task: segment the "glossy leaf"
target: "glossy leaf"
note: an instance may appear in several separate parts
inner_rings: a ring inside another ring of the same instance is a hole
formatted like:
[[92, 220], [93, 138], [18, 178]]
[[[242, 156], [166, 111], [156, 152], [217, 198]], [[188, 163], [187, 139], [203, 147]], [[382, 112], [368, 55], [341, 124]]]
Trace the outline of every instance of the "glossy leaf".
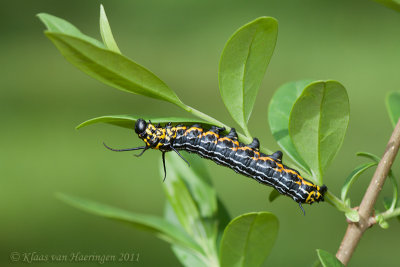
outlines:
[[[188, 267], [195, 266], [206, 266], [208, 263], [203, 255], [198, 253], [198, 252], [192, 250], [188, 250], [184, 247], [176, 245], [172, 245], [171, 248], [173, 252], [181, 263], [183, 265]], [[177, 217], [174, 210], [169, 202], [165, 202], [164, 214], [164, 218], [169, 222], [173, 224], [178, 227], [184, 231], [184, 230]]]
[[386, 107], [393, 127], [395, 127], [400, 118], [400, 91], [395, 91], [389, 93], [386, 98]]
[[387, 211], [388, 210], [391, 208], [392, 203], [392, 199], [388, 197], [384, 197], [383, 202], [384, 207]]
[[[388, 176], [391, 182], [392, 182], [393, 194], [392, 201], [390, 207], [392, 210], [396, 208], [397, 207], [398, 199], [398, 187], [397, 180], [394, 175], [392, 170], [390, 170]], [[400, 217], [400, 216], [398, 217], [399, 219]]]
[[203, 160], [196, 155], [184, 152], [180, 152], [184, 157], [190, 163], [190, 167], [179, 157], [176, 155], [171, 153], [168, 155], [168, 159], [175, 171], [183, 181], [188, 189], [195, 202], [200, 214], [204, 218], [210, 218], [217, 214], [217, 197], [216, 192], [212, 184], [210, 176], [208, 172], [205, 164]]
[[221, 242], [220, 255], [220, 261], [221, 267], [254, 267], [261, 266], [266, 258], [269, 254], [275, 242], [277, 235], [279, 226], [277, 217], [271, 213], [265, 212], [259, 212], [257, 213], [252, 213], [244, 214], [232, 220], [226, 228]]
[[278, 27], [277, 21], [271, 17], [260, 17], [238, 29], [231, 37], [226, 44], [222, 53], [219, 65], [219, 86], [221, 95], [225, 105], [234, 120], [246, 131], [247, 129], [247, 123], [251, 114], [256, 98], [258, 92], [266, 70], [274, 50], [277, 37]]
[[357, 152], [356, 154], [357, 156], [361, 156], [369, 159], [375, 162], [379, 163], [380, 159], [379, 157], [371, 153], [367, 152]]
[[384, 219], [381, 215], [377, 215], [376, 217], [375, 215], [375, 219], [379, 226], [384, 229], [388, 229], [389, 227], [389, 225], [387, 221], [385, 220]]
[[180, 245], [191, 249], [199, 253], [203, 252], [201, 248], [184, 232], [181, 229], [161, 218], [154, 216], [139, 214], [134, 213], [117, 208], [102, 204], [93, 201], [67, 195], [63, 194], [58, 194], [57, 197], [64, 202], [72, 206], [90, 213], [114, 220], [127, 223], [139, 229], [147, 231], [172, 244]]
[[[168, 153], [166, 157], [167, 168], [168, 167], [166, 180], [163, 184], [167, 198], [182, 228], [199, 243], [207, 253], [207, 259], [211, 261], [217, 260], [217, 250], [216, 246], [217, 232], [217, 222], [215, 216], [217, 207], [216, 194], [214, 189], [209, 182], [207, 176], [201, 177], [197, 174], [203, 171], [196, 164], [194, 158], [189, 157], [186, 153], [182, 155], [187, 159], [191, 158], [190, 162], [194, 164], [190, 169], [183, 160], [175, 154]], [[163, 167], [160, 165], [162, 177], [164, 177]]]
[[270, 192], [269, 197], [269, 201], [272, 202], [281, 195], [276, 189], [274, 189]]
[[305, 87], [313, 81], [311, 80], [302, 80], [300, 81], [290, 82], [280, 86], [271, 99], [268, 109], [268, 120], [271, 131], [274, 138], [286, 154], [290, 156], [295, 162], [310, 174], [310, 169], [298, 153], [289, 135], [289, 119], [292, 108], [297, 99], [302, 93]]
[[48, 31], [56, 33], [61, 33], [76, 37], [86, 41], [100, 48], [105, 48], [104, 44], [102, 43], [98, 40], [88, 36], [84, 34], [77, 28], [73, 25], [67, 21], [52, 15], [44, 13], [39, 13], [41, 14], [37, 14], [38, 18], [44, 23], [47, 28]]
[[134, 129], [135, 123], [139, 118], [141, 118], [156, 124], [158, 123], [163, 124], [170, 122], [175, 123], [189, 124], [199, 123], [205, 125], [211, 125], [211, 124], [201, 120], [197, 119], [186, 118], [180, 117], [153, 117], [145, 116], [123, 115], [106, 115], [108, 116], [103, 116], [90, 119], [78, 125], [75, 129], [79, 129], [86, 126], [99, 123], [106, 123], [118, 126], [120, 127]]
[[349, 190], [354, 183], [363, 172], [372, 167], [377, 165], [376, 161], [372, 163], [366, 163], [362, 164], [354, 169], [349, 175], [346, 179], [341, 191], [341, 197], [342, 201], [345, 201], [346, 198]]
[[352, 210], [350, 211], [346, 211], [345, 214], [346, 218], [351, 221], [354, 222], [358, 222], [360, 218], [359, 219], [359, 214], [357, 210]]
[[379, 3], [396, 11], [400, 12], [400, 0], [373, 0]]
[[193, 253], [192, 251], [185, 248], [181, 246], [173, 245], [171, 248], [175, 255], [183, 266], [190, 267], [201, 267], [208, 266], [208, 262], [205, 262], [204, 257], [204, 256], [197, 254]]
[[128, 92], [158, 99], [170, 102], [182, 107], [184, 105], [170, 88], [166, 84], [150, 71], [122, 55], [109, 50], [98, 47], [87, 41], [77, 37], [69, 35], [53, 32], [45, 32], [46, 36], [51, 40], [67, 60], [85, 73], [102, 82], [115, 88]]
[[[173, 246], [172, 249], [174, 253], [182, 264], [186, 266], [198, 266], [190, 264], [195, 264], [199, 262], [203, 262], [203, 265], [199, 266], [207, 266], [209, 263], [205, 258], [200, 255], [187, 250], [179, 246]], [[218, 198], [218, 212], [217, 216], [218, 230], [218, 234], [216, 244], [219, 245], [225, 228], [228, 224], [230, 220], [230, 217], [225, 207]], [[170, 222], [179, 227], [183, 229], [170, 203], [166, 202], [164, 213], [164, 217]]]
[[317, 253], [321, 263], [323, 267], [344, 267], [344, 266], [335, 256], [328, 252], [321, 249], [317, 249]]
[[[203, 164], [195, 161], [197, 160], [195, 158], [190, 156], [186, 153], [180, 153], [193, 165], [189, 168], [186, 163], [177, 155], [169, 153], [166, 156], [167, 176], [166, 180], [163, 184], [169, 201], [183, 227], [189, 232], [195, 230], [195, 223], [202, 223], [203, 218], [208, 218], [209, 221], [216, 213], [217, 207], [216, 193], [210, 182], [209, 178], [205, 175], [201, 176], [198, 174], [204, 171], [204, 165], [203, 170], [198, 166]], [[199, 231], [205, 230], [205, 226], [201, 225]], [[162, 176], [164, 177], [163, 167], [160, 166]]]
[[219, 197], [217, 197], [217, 203], [218, 207], [217, 214], [217, 227], [218, 233], [216, 243], [219, 250], [221, 246], [220, 245], [223, 235], [225, 229], [231, 220], [231, 218], [227, 209], [225, 205], [224, 205]]
[[339, 83], [335, 81], [317, 81], [308, 85], [295, 103], [290, 114], [289, 123], [289, 134], [298, 152], [310, 168], [316, 181], [322, 184], [322, 178], [326, 169], [337, 153], [343, 141], [345, 133], [347, 129], [349, 118], [349, 103], [346, 89]]
[[108, 49], [117, 53], [121, 54], [121, 53], [114, 39], [105, 11], [103, 5], [100, 5], [100, 31], [102, 38], [103, 41], [105, 45]]
[[[167, 171], [168, 175], [168, 179], [163, 184], [168, 201], [173, 209], [180, 223], [186, 231], [192, 236], [197, 235], [201, 235], [201, 232], [204, 232], [204, 228], [201, 224], [201, 220], [199, 212], [195, 203], [192, 197], [185, 184], [179, 176], [174, 165], [171, 162], [171, 158], [167, 154], [166, 161], [169, 167]], [[161, 172], [163, 178], [164, 176], [162, 163], [160, 167], [162, 174]]]

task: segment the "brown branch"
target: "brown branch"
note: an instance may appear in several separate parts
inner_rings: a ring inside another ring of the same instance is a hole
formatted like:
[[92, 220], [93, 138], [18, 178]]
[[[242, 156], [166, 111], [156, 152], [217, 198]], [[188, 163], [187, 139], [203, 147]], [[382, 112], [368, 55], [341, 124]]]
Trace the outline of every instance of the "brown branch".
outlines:
[[395, 158], [399, 149], [400, 143], [400, 118], [387, 145], [386, 149], [380, 162], [379, 163], [367, 190], [363, 198], [358, 211], [360, 219], [357, 223], [350, 222], [347, 229], [336, 256], [344, 265], [347, 265], [357, 245], [366, 229], [367, 229], [373, 225], [375, 221], [372, 214], [374, 206]]

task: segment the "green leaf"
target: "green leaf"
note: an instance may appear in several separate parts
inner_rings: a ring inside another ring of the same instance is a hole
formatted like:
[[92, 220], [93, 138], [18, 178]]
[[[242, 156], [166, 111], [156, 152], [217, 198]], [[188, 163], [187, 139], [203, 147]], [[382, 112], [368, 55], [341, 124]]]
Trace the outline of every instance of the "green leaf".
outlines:
[[[189, 250], [184, 247], [176, 245], [172, 245], [171, 248], [174, 253], [178, 259], [182, 264], [183, 265], [188, 267], [195, 266], [207, 266], [207, 262], [204, 256], [191, 250]], [[177, 217], [174, 210], [169, 202], [165, 202], [164, 214], [164, 218], [169, 222], [173, 224], [183, 230], [184, 230]]]
[[341, 196], [342, 201], [345, 201], [347, 197], [348, 192], [350, 188], [362, 173], [368, 169], [372, 167], [377, 165], [376, 161], [372, 163], [365, 163], [360, 165], [353, 170], [346, 179], [343, 186], [342, 185]]
[[357, 152], [356, 155], [359, 156], [360, 156], [370, 159], [375, 162], [379, 163], [380, 159], [379, 157], [371, 153], [367, 152]]
[[154, 216], [139, 214], [134, 213], [117, 208], [102, 204], [93, 201], [58, 193], [57, 197], [64, 202], [72, 206], [90, 213], [114, 220], [127, 223], [135, 227], [152, 233], [164, 240], [172, 244], [180, 245], [186, 247], [199, 253], [203, 252], [201, 248], [184, 232], [181, 229], [161, 218]]
[[278, 220], [274, 214], [266, 212], [260, 212], [256, 213], [252, 213], [244, 214], [232, 220], [226, 228], [222, 239], [220, 251], [220, 259], [221, 267], [246, 267], [244, 266], [254, 267], [261, 266], [266, 258], [269, 254], [277, 236], [279, 225]]
[[346, 211], [345, 214], [346, 218], [351, 221], [354, 222], [358, 222], [360, 218], [359, 219], [359, 214], [357, 210], [352, 210], [350, 211]]
[[[394, 175], [392, 170], [390, 170], [388, 176], [392, 184], [393, 191], [393, 195], [391, 204], [389, 209], [393, 210], [397, 207], [398, 199], [398, 189], [397, 180]], [[399, 219], [400, 217], [400, 216], [398, 217]]]
[[333, 255], [328, 252], [321, 249], [317, 249], [317, 253], [321, 263], [322, 263], [323, 267], [343, 267], [344, 265]]
[[260, 17], [241, 27], [233, 34], [226, 44], [222, 53], [219, 65], [219, 86], [221, 95], [225, 105], [234, 120], [247, 132], [247, 123], [251, 114], [256, 98], [258, 92], [266, 70], [273, 53], [277, 39], [278, 25], [277, 21], [271, 17]]
[[98, 40], [88, 36], [84, 34], [77, 28], [73, 25], [67, 21], [49, 14], [43, 13], [39, 13], [41, 14], [37, 14], [38, 18], [42, 21], [50, 32], [68, 34], [66, 35], [74, 36], [74, 37], [82, 39], [100, 48], [105, 48], [104, 44], [102, 43]]
[[377, 215], [375, 218], [375, 219], [379, 226], [383, 229], [388, 229], [389, 227], [389, 225], [387, 221], [385, 220], [384, 219], [381, 215]]
[[392, 199], [388, 197], [384, 197], [383, 202], [384, 207], [387, 211], [388, 210], [391, 208], [392, 200]]
[[[201, 177], [197, 174], [203, 171], [195, 163], [193, 168], [189, 168], [183, 160], [175, 154], [168, 153], [166, 156], [166, 161], [168, 164], [168, 176], [166, 180], [163, 184], [167, 198], [180, 224], [186, 232], [196, 240], [207, 254], [207, 258], [210, 262], [217, 261], [217, 250], [216, 246], [217, 230], [217, 222], [215, 217], [217, 206], [215, 189], [213, 189], [206, 176]], [[164, 172], [161, 164], [162, 177], [164, 177]], [[192, 158], [189, 162], [193, 163], [196, 161]], [[185, 158], [190, 158], [185, 154], [183, 154]], [[190, 185], [186, 182], [190, 180]]]
[[400, 12], [400, 1], [398, 0], [373, 0], [379, 3], [396, 11]]
[[[182, 180], [178, 175], [175, 168], [171, 163], [171, 157], [166, 156], [169, 168], [168, 169], [168, 179], [163, 184], [168, 201], [173, 209], [180, 223], [188, 234], [191, 236], [201, 236], [202, 232], [204, 232], [204, 228], [201, 224], [201, 220], [199, 212], [195, 203], [186, 186]], [[160, 169], [162, 173], [162, 177], [164, 177], [163, 168], [161, 163]]]
[[314, 178], [318, 183], [322, 184], [322, 179], [324, 172], [337, 153], [343, 141], [345, 133], [347, 129], [349, 118], [349, 102], [346, 90], [339, 82], [333, 81], [317, 81], [308, 85], [295, 103], [290, 114], [289, 123], [289, 134], [296, 148], [300, 155], [311, 169]]
[[185, 184], [194, 200], [202, 218], [206, 218], [210, 219], [217, 214], [217, 197], [216, 192], [212, 184], [210, 176], [205, 165], [204, 160], [201, 159], [196, 155], [184, 152], [180, 152], [184, 157], [190, 163], [190, 167], [179, 157], [174, 153], [168, 155], [168, 161], [172, 166], [174, 170], [177, 174], [182, 180]]
[[[216, 214], [217, 206], [216, 194], [215, 190], [212, 186], [208, 176], [204, 175], [205, 168], [198, 160], [190, 156], [187, 153], [181, 154], [193, 165], [189, 168], [186, 163], [176, 154], [166, 153], [167, 173], [167, 179], [163, 184], [169, 201], [182, 225], [189, 233], [195, 230], [195, 222], [202, 224], [202, 219], [205, 218], [211, 219]], [[202, 235], [200, 232], [205, 229], [203, 224], [198, 231], [200, 236]], [[163, 178], [164, 176], [163, 168], [161, 164], [160, 169]], [[203, 173], [203, 175], [199, 175], [199, 173]], [[204, 167], [201, 169], [200, 166]]]
[[386, 98], [386, 106], [390, 119], [392, 123], [393, 127], [395, 127], [400, 118], [400, 91], [389, 92]]
[[219, 250], [221, 246], [220, 247], [221, 242], [224, 232], [225, 229], [231, 220], [231, 218], [227, 209], [219, 197], [217, 197], [217, 204], [218, 206], [217, 215], [218, 233], [216, 242], [218, 250]]
[[117, 45], [115, 41], [109, 24], [103, 5], [101, 3], [100, 8], [100, 31], [102, 39], [104, 43], [108, 49], [117, 53], [121, 54], [120, 50]]
[[322, 265], [319, 259], [320, 258], [316, 259], [312, 265], [310, 266], [315, 267], [322, 267]]
[[383, 229], [388, 229], [389, 227], [389, 223], [386, 221], [381, 221], [380, 223], [379, 221], [379, 226]]
[[295, 162], [310, 174], [311, 172], [307, 165], [298, 153], [289, 135], [289, 121], [290, 113], [295, 102], [302, 93], [306, 86], [312, 82], [312, 80], [302, 80], [300, 81], [290, 82], [280, 86], [271, 99], [268, 109], [268, 120], [271, 131], [274, 138], [286, 154], [290, 156]]
[[[203, 262], [203, 265], [199, 266], [206, 266], [210, 262], [206, 262], [205, 258], [183, 248], [178, 246], [172, 246], [172, 250], [182, 264], [186, 266], [198, 266], [196, 265], [190, 265], [198, 261]], [[218, 235], [216, 244], [219, 245], [225, 228], [228, 224], [230, 220], [230, 217], [225, 207], [222, 203], [220, 199], [217, 199], [218, 205], [218, 212], [217, 216], [218, 226]], [[164, 213], [164, 217], [170, 222], [179, 227], [183, 229], [170, 203], [166, 202]]]
[[272, 202], [281, 195], [276, 189], [273, 189], [270, 193], [269, 197], [269, 201]]
[[107, 49], [100, 48], [85, 40], [69, 35], [53, 32], [45, 32], [46, 36], [52, 41], [68, 61], [87, 74], [100, 81], [115, 88], [128, 92], [145, 96], [170, 102], [184, 108], [184, 105], [177, 96], [166, 84], [150, 71], [122, 55], [116, 53]]
[[204, 256], [202, 256], [198, 254], [193, 253], [192, 251], [185, 248], [181, 246], [173, 245], [171, 248], [174, 253], [182, 265], [186, 266], [187, 267], [202, 267], [207, 266], [208, 262], [204, 262]]
[[181, 117], [152, 117], [146, 116], [124, 115], [105, 115], [107, 116], [102, 116], [90, 119], [78, 125], [75, 129], [79, 129], [86, 126], [99, 123], [106, 123], [114, 125], [125, 128], [134, 129], [135, 123], [139, 118], [149, 121], [149, 120], [153, 123], [158, 124], [156, 123], [165, 124], [169, 122], [175, 123], [190, 124], [199, 123], [205, 125], [213, 125], [209, 123], [198, 119], [185, 118]]

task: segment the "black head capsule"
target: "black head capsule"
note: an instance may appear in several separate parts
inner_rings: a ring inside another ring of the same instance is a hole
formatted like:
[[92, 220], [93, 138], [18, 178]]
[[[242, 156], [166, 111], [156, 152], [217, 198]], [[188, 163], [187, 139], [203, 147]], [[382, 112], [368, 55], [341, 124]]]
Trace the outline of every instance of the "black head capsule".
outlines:
[[144, 133], [146, 129], [147, 125], [146, 121], [142, 119], [138, 119], [135, 124], [135, 132], [139, 135]]

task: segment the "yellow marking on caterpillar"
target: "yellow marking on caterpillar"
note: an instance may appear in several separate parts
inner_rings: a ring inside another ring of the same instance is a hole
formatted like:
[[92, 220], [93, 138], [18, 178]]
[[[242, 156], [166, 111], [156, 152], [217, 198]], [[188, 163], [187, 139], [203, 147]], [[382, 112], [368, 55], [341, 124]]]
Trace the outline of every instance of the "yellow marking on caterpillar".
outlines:
[[162, 143], [158, 143], [156, 147], [155, 148], [155, 149], [159, 149], [163, 144]]
[[167, 132], [167, 136], [169, 141], [170, 139], [171, 138], [175, 138], [176, 136], [176, 132], [175, 128], [169, 129], [168, 127]]
[[218, 141], [222, 142], [226, 140], [231, 142], [235, 142], [233, 140], [227, 137], [222, 137], [221, 139], [220, 137]]
[[179, 130], [185, 130], [188, 128], [185, 126], [178, 126], [180, 127], [176, 127], [174, 128], [178, 131]]
[[192, 127], [188, 129], [188, 131], [192, 131], [197, 130], [201, 132], [203, 132], [203, 129], [201, 128], [196, 127]]
[[218, 139], [219, 137], [219, 135], [213, 132], [209, 131], [204, 133], [203, 132], [202, 136], [213, 135]]
[[155, 135], [161, 139], [165, 139], [166, 133], [165, 129], [159, 129], [161, 130], [157, 130]]
[[315, 195], [315, 191], [311, 191], [313, 192], [310, 192], [306, 200], [306, 203], [311, 203], [315, 201], [315, 199], [311, 197], [314, 195]]
[[201, 132], [203, 132], [203, 129], [196, 127], [192, 127], [188, 129], [184, 134], [186, 136], [191, 132], [197, 130]]
[[258, 159], [265, 161], [274, 161], [276, 164], [276, 161], [269, 157], [263, 156], [265, 157], [261, 157]]
[[209, 131], [207, 132], [206, 132], [199, 136], [200, 138], [203, 137], [207, 136], [208, 135], [214, 135], [216, 138], [216, 140], [212, 142], [215, 144], [219, 143], [218, 142], [219, 135], [213, 132]]

